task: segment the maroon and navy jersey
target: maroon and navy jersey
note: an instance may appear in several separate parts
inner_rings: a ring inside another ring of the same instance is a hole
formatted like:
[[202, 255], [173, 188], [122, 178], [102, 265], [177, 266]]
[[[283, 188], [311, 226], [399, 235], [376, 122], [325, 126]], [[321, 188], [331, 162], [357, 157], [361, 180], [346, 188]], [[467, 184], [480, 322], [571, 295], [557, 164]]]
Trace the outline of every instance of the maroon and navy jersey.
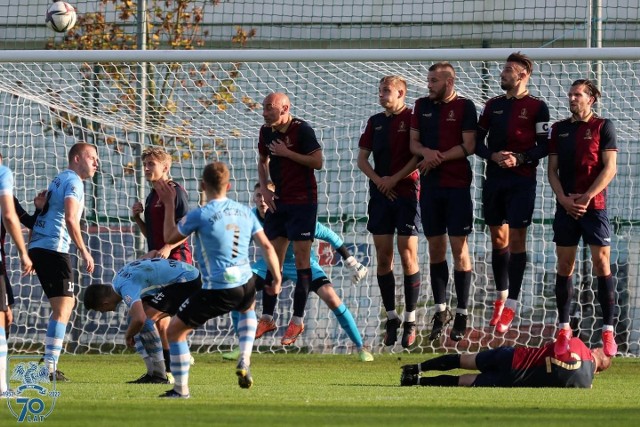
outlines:
[[595, 369], [595, 364], [590, 349], [578, 338], [571, 338], [569, 346], [569, 351], [560, 357], [554, 353], [554, 343], [552, 342], [538, 348], [534, 347], [516, 347], [513, 357], [511, 369], [512, 387], [554, 387], [591, 388]]
[[[410, 128], [412, 109], [406, 108], [399, 113], [390, 115], [385, 112], [379, 113], [369, 118], [365, 129], [359, 140], [359, 148], [373, 153], [374, 171], [381, 177], [393, 175], [405, 167], [414, 156], [410, 151]], [[410, 174], [400, 180], [394, 189], [399, 197], [417, 200], [419, 192], [419, 173], [416, 169]], [[370, 181], [370, 192], [374, 193], [379, 191], [374, 183]]]
[[[163, 231], [164, 223], [164, 206], [160, 200], [155, 190], [152, 190], [145, 201], [144, 219], [147, 233], [146, 237], [149, 250], [160, 250], [165, 244]], [[175, 220], [177, 224], [188, 212], [188, 197], [186, 191], [181, 186], [170, 180], [176, 191], [175, 210]], [[172, 249], [168, 258], [192, 264], [192, 255], [188, 240]]]
[[[462, 132], [475, 131], [477, 127], [476, 108], [471, 100], [456, 95], [454, 99], [446, 103], [434, 102], [427, 97], [420, 98], [416, 101], [411, 120], [411, 129], [416, 130], [420, 133], [420, 143], [425, 147], [443, 152], [463, 143]], [[423, 175], [421, 183], [426, 187], [461, 188], [470, 187], [472, 178], [471, 168], [468, 159], [465, 157], [443, 163], [438, 167]]]
[[521, 98], [512, 97], [508, 98], [504, 95], [495, 97], [487, 101], [480, 115], [476, 143], [476, 155], [488, 160], [494, 152], [507, 151], [525, 154], [527, 161], [523, 164], [513, 168], [502, 168], [494, 162], [488, 161], [486, 170], [487, 178], [502, 177], [508, 178], [511, 174], [515, 174], [536, 179], [536, 167], [539, 160], [547, 155], [547, 144], [549, 117], [549, 112], [547, 104], [538, 98], [527, 94]]
[[317, 186], [314, 169], [303, 165], [287, 158], [270, 155], [269, 145], [278, 140], [283, 141], [289, 149], [300, 154], [309, 155], [321, 148], [314, 131], [308, 123], [294, 117], [285, 132], [282, 133], [269, 126], [263, 125], [260, 130], [258, 148], [261, 155], [270, 157], [269, 166], [270, 177], [275, 186], [277, 195], [281, 203], [290, 204], [302, 204], [317, 203]]
[[[558, 156], [559, 177], [565, 196], [571, 193], [582, 194], [588, 190], [603, 169], [602, 151], [617, 151], [615, 129], [613, 123], [609, 120], [593, 115], [587, 122], [581, 121], [573, 121], [569, 118], [553, 124], [549, 137], [549, 154]], [[606, 188], [591, 200], [588, 208], [601, 210], [606, 208]]]

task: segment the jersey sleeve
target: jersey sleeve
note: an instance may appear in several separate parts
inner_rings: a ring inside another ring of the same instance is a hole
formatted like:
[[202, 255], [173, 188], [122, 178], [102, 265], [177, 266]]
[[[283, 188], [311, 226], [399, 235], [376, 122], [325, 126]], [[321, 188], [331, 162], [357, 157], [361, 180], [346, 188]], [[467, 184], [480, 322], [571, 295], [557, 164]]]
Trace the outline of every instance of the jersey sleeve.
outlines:
[[299, 128], [299, 140], [301, 143], [301, 154], [310, 154], [322, 148], [317, 139], [314, 131], [310, 125], [305, 122], [305, 124]]
[[188, 236], [198, 229], [200, 225], [201, 214], [202, 208], [198, 208], [193, 210], [189, 212], [178, 222], [177, 227], [178, 231], [184, 236]]
[[84, 196], [84, 186], [82, 182], [79, 177], [75, 177], [68, 182], [64, 189], [64, 199], [69, 198], [74, 198], [79, 201], [82, 201]]
[[462, 127], [462, 132], [472, 131], [476, 131], [477, 127], [477, 114], [476, 109], [474, 104], [472, 100], [466, 99], [464, 106], [464, 113]]
[[122, 298], [124, 303], [129, 308], [137, 301], [141, 301], [140, 292], [140, 287], [130, 282], [125, 282], [115, 290]]
[[549, 131], [548, 138], [548, 153], [551, 155], [555, 155], [558, 153], [557, 140], [557, 123], [556, 123], [551, 126], [551, 127]]
[[258, 150], [260, 155], [268, 157], [270, 153], [268, 149], [267, 144], [265, 133], [266, 129], [264, 125], [260, 128], [259, 134], [258, 145]]
[[13, 192], [14, 182], [13, 175], [10, 169], [6, 166], [0, 165], [0, 195], [4, 195], [13, 196]]
[[261, 222], [258, 217], [257, 213], [256, 211], [255, 215], [253, 211], [251, 211], [249, 217], [252, 224], [252, 229], [251, 234], [252, 236], [259, 232], [259, 231], [263, 230], [263, 227]]
[[373, 119], [369, 118], [364, 131], [360, 138], [358, 145], [360, 149], [363, 149], [368, 151], [372, 151], [373, 145], [373, 134], [372, 136], [373, 130], [372, 120]]
[[490, 126], [490, 121], [489, 116], [487, 112], [489, 109], [490, 101], [487, 102], [481, 111], [477, 125], [476, 141], [475, 154], [484, 159], [489, 160], [492, 153], [489, 149], [487, 145], [486, 140]]
[[616, 133], [614, 125], [612, 121], [608, 119], [605, 119], [601, 130], [600, 141], [600, 151], [617, 151]]
[[187, 214], [188, 210], [189, 210], [188, 205], [188, 196], [185, 190], [180, 186], [176, 184], [175, 189], [176, 189], [175, 212], [175, 220], [178, 221]]
[[410, 129], [417, 130], [419, 130], [419, 123], [420, 99], [416, 100], [416, 101], [412, 110], [411, 118], [410, 123]]
[[526, 163], [536, 162], [545, 157], [549, 154], [549, 149], [548, 145], [549, 139], [549, 122], [550, 118], [548, 106], [544, 101], [540, 101], [540, 107], [536, 115], [535, 123], [536, 139], [536, 145], [525, 153], [527, 158]]
[[341, 247], [345, 242], [334, 232], [329, 228], [325, 226], [320, 223], [316, 222], [315, 238], [329, 243], [334, 249]]

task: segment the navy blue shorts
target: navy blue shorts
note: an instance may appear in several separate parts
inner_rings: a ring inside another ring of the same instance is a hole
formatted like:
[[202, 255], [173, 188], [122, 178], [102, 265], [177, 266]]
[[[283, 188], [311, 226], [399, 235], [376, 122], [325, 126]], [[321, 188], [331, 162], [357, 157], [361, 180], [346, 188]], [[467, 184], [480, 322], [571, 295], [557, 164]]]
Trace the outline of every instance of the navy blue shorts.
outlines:
[[400, 236], [418, 236], [418, 226], [420, 222], [420, 215], [418, 209], [418, 199], [398, 198], [392, 201], [380, 193], [376, 193], [371, 196], [368, 207], [368, 217], [367, 230], [374, 235], [391, 235], [396, 233]]
[[611, 232], [609, 219], [606, 210], [588, 209], [584, 216], [576, 220], [568, 215], [565, 209], [561, 206], [557, 206], [553, 224], [554, 236], [553, 240], [557, 246], [564, 246], [568, 247], [577, 246], [581, 237], [586, 245], [610, 246], [611, 242]]
[[196, 328], [202, 325], [210, 319], [226, 314], [232, 311], [242, 312], [248, 310], [255, 301], [256, 294], [255, 281], [252, 277], [245, 285], [229, 289], [218, 290], [216, 289], [201, 289], [192, 295], [188, 297], [178, 309], [177, 316], [187, 325], [193, 328]]
[[529, 178], [521, 177], [514, 175], [511, 179], [507, 180], [503, 179], [489, 179], [485, 181], [482, 195], [484, 220], [486, 225], [491, 226], [500, 226], [506, 223], [511, 228], [524, 228], [529, 226], [532, 221], [533, 212], [535, 207], [536, 189], [537, 182]]
[[200, 275], [197, 278], [188, 282], [178, 283], [172, 284], [165, 287], [155, 295], [147, 296], [141, 299], [147, 304], [160, 312], [167, 313], [172, 316], [176, 314], [179, 308], [186, 299], [197, 291], [201, 289], [202, 284]]
[[267, 211], [264, 223], [264, 230], [267, 237], [271, 240], [281, 237], [285, 237], [291, 241], [297, 241], [314, 240], [317, 217], [317, 204], [285, 204], [279, 203], [276, 199], [276, 212]]
[[469, 188], [426, 188], [422, 187], [420, 198], [420, 207], [423, 230], [426, 237], [440, 236], [446, 234], [450, 236], [467, 236], [472, 232], [473, 224], [473, 206]]
[[512, 387], [511, 372], [512, 363], [515, 350], [515, 347], [499, 347], [494, 349], [479, 352], [476, 356], [476, 364], [480, 372], [477, 376], [473, 384], [474, 387]]

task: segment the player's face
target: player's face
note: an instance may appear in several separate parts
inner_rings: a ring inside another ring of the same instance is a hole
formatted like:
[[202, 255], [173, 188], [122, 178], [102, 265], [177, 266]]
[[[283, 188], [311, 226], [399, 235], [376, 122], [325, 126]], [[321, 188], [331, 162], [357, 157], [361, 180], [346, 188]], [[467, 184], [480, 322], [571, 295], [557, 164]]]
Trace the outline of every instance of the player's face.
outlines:
[[143, 165], [145, 177], [149, 182], [155, 182], [168, 177], [168, 166], [164, 163], [152, 157], [146, 157], [143, 161]]
[[591, 109], [594, 99], [586, 90], [586, 87], [583, 85], [577, 85], [571, 87], [568, 94], [569, 102], [569, 107], [572, 114], [580, 116], [584, 116], [588, 115], [591, 111]]
[[253, 196], [253, 200], [259, 213], [260, 213], [261, 217], [264, 217], [267, 211], [268, 207], [264, 200], [264, 198], [260, 191], [260, 188], [256, 188], [254, 191]]
[[513, 62], [507, 62], [504, 67], [500, 74], [501, 82], [501, 88], [506, 91], [512, 90], [523, 77], [524, 69], [521, 65]]
[[382, 83], [379, 88], [379, 102], [382, 107], [389, 112], [394, 112], [398, 110], [404, 106], [404, 96], [403, 92], [399, 90], [395, 85], [388, 83]]
[[266, 125], [274, 127], [285, 123], [288, 119], [287, 109], [274, 97], [267, 97], [263, 104], [263, 111], [262, 115]]
[[447, 92], [447, 86], [448, 74], [444, 72], [440, 71], [430, 71], [428, 74], [428, 98], [435, 102], [440, 102], [444, 100], [446, 96]]
[[79, 167], [79, 171], [78, 175], [83, 179], [90, 178], [94, 176], [98, 168], [98, 163], [99, 161], [97, 152], [94, 147], [88, 147], [79, 155], [79, 159], [78, 163]]

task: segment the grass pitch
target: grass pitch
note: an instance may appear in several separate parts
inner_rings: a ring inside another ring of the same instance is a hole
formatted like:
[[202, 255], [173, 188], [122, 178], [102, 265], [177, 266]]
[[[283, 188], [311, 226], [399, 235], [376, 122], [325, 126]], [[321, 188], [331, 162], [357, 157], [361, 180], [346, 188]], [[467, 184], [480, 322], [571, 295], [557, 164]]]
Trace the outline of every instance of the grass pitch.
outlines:
[[[239, 389], [235, 375], [235, 363], [222, 361], [220, 354], [194, 355], [196, 362], [190, 373], [191, 400], [158, 399], [158, 395], [172, 386], [162, 385], [136, 385], [124, 384], [144, 373], [144, 365], [137, 355], [110, 355], [62, 356], [59, 366], [73, 382], [57, 384], [61, 393], [53, 413], [40, 424], [46, 426], [188, 427], [195, 426], [293, 426], [300, 427], [323, 426], [513, 426], [637, 426], [640, 422], [640, 359], [615, 359], [611, 369], [597, 376], [592, 390], [554, 389], [483, 389], [416, 387], [399, 387], [400, 366], [407, 363], [416, 363], [432, 356], [405, 354], [378, 354], [372, 363], [360, 363], [356, 355], [252, 355], [252, 372], [255, 382], [250, 390]], [[19, 425], [4, 401], [0, 401], [0, 426]]]

